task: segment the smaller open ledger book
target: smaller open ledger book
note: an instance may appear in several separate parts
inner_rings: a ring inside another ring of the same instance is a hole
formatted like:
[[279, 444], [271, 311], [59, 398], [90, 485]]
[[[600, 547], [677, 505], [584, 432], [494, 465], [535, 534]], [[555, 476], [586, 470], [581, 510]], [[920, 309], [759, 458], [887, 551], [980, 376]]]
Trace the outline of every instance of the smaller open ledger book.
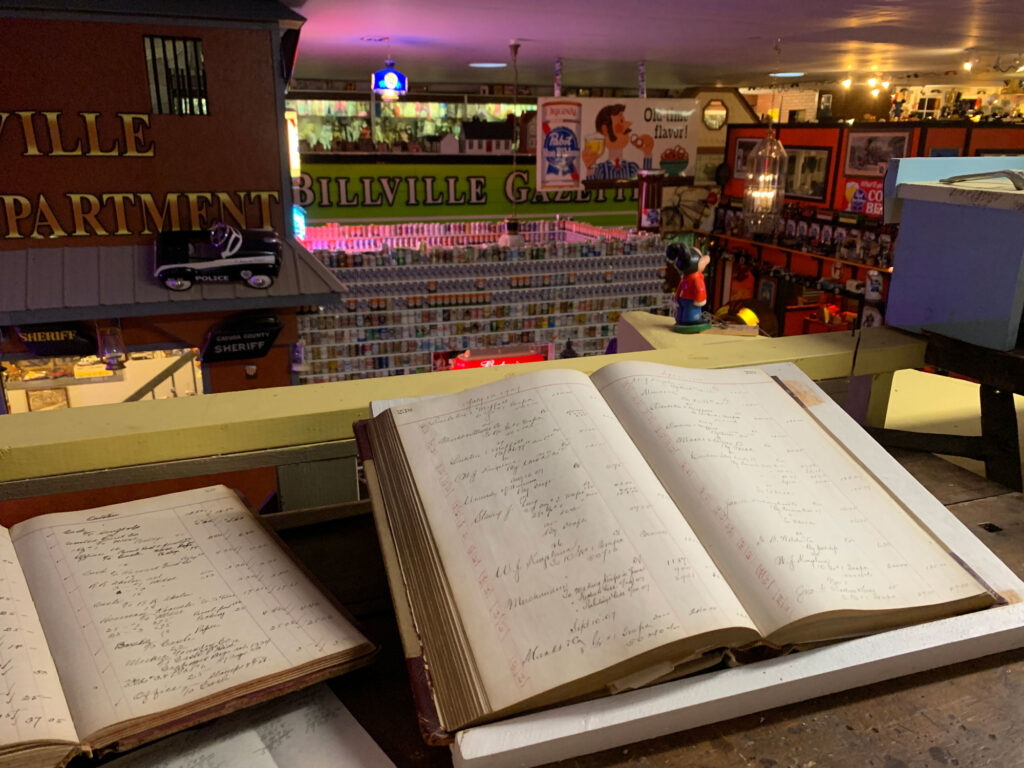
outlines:
[[328, 595], [321, 591], [234, 492], [224, 486], [214, 486], [82, 511], [40, 515], [0, 531], [0, 768], [30, 768], [63, 765], [76, 755], [125, 749], [311, 684], [367, 662], [375, 650]]
[[913, 514], [823, 427], [783, 382], [757, 369], [695, 370], [641, 362], [616, 362], [591, 375], [556, 369], [522, 374], [452, 395], [402, 402], [357, 425], [373, 505], [425, 738], [442, 744], [457, 730], [529, 710], [654, 683], [721, 663], [737, 662], [991, 606], [1000, 600], [917, 522]]

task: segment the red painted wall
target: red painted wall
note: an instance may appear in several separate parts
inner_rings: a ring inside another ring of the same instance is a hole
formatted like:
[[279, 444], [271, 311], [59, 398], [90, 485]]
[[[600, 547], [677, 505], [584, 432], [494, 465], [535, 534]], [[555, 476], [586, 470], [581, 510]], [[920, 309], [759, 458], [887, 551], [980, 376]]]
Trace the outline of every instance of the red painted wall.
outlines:
[[958, 126], [956, 127], [926, 127], [924, 134], [924, 145], [919, 154], [923, 157], [929, 157], [934, 150], [947, 151], [956, 150], [956, 156], [964, 156], [965, 143], [968, 132], [967, 126]]
[[[179, 229], [198, 228], [218, 219], [233, 220], [231, 212], [220, 210], [219, 192], [241, 209], [247, 226], [271, 226], [284, 233], [280, 144], [277, 126], [271, 30], [9, 18], [0, 25], [0, 46], [7, 64], [0, 101], [0, 154], [5, 182], [0, 192], [0, 250], [40, 247], [145, 243], [153, 241], [152, 217], [145, 217], [139, 193], [149, 193], [160, 208], [169, 194], [178, 193]], [[206, 71], [209, 114], [204, 116], [152, 115], [143, 38], [148, 34], [201, 39]], [[60, 157], [45, 112], [60, 113], [50, 119], [59, 129], [63, 151], [79, 153]], [[93, 141], [85, 114], [97, 113]], [[99, 204], [94, 221], [83, 215]]]
[[[849, 137], [859, 132], [904, 133], [908, 135], [906, 157], [929, 157], [933, 149], [957, 149], [962, 157], [998, 151], [1024, 153], [1024, 125], [1011, 126], [964, 124], [957, 125], [908, 122], [882, 123], [860, 123], [854, 128], [824, 125], [777, 126], [778, 137], [785, 147], [828, 147], [832, 150], [829, 200], [825, 203], [793, 198], [786, 201], [799, 203], [801, 207], [825, 207], [840, 211], [847, 210], [847, 181], [868, 187], [869, 194], [880, 199], [882, 177], [846, 176], [844, 172]], [[726, 160], [732, 171], [732, 177], [722, 190], [725, 197], [742, 198], [745, 181], [735, 175], [736, 146], [739, 139], [762, 139], [766, 133], [766, 125], [731, 125], [728, 130]], [[882, 217], [880, 206], [875, 206], [879, 212], [867, 214], [878, 218]]]
[[1018, 125], [1014, 127], [979, 126], [973, 127], [970, 133], [968, 150], [965, 154], [969, 156], [974, 156], [986, 150], [993, 152], [1004, 151], [1020, 154], [1024, 154], [1024, 127]]

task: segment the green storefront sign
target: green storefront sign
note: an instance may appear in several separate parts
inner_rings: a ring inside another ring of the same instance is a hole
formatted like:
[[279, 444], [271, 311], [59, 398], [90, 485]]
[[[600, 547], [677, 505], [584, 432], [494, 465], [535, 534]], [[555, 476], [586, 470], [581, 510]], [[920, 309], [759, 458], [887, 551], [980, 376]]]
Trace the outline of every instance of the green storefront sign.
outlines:
[[533, 166], [513, 168], [512, 164], [439, 162], [395, 163], [302, 162], [302, 175], [294, 180], [294, 201], [305, 209], [308, 224], [314, 225], [329, 222], [354, 223], [378, 223], [441, 220], [499, 219], [512, 215], [514, 202], [516, 216], [523, 218], [569, 216], [579, 220], [608, 225], [636, 224], [635, 188], [548, 192], [536, 192]]

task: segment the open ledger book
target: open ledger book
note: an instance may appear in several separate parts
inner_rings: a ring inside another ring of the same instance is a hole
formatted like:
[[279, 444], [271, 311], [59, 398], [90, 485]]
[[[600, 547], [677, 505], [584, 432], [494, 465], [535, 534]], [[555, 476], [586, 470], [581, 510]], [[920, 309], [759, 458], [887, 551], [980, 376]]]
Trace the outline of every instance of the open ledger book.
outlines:
[[454, 731], [530, 709], [649, 684], [732, 659], [739, 661], [991, 606], [999, 600], [949, 552], [827, 431], [780, 381], [757, 369], [696, 370], [639, 362], [617, 362], [590, 376], [558, 369], [522, 374], [460, 393], [397, 404], [367, 422], [366, 470], [399, 619], [420, 646], [437, 722], [421, 722], [426, 737], [441, 742]]
[[308, 577], [233, 491], [221, 485], [82, 511], [41, 515], [0, 531], [0, 768], [62, 765], [79, 753], [124, 749], [319, 681], [368, 661], [374, 649], [332, 601]]

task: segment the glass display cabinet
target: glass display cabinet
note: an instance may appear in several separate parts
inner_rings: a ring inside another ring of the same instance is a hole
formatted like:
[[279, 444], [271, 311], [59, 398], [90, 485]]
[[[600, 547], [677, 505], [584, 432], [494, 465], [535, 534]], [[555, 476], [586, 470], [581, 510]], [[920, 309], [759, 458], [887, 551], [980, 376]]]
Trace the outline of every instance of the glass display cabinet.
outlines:
[[477, 120], [488, 122], [504, 122], [513, 114], [522, 115], [536, 110], [535, 100], [517, 104], [501, 101], [500, 97], [488, 96], [415, 94], [390, 102], [383, 102], [369, 94], [329, 95], [319, 98], [286, 98], [286, 107], [296, 111], [298, 119], [300, 153], [370, 151], [408, 151], [441, 152], [441, 139], [448, 135], [459, 140], [463, 122]]

